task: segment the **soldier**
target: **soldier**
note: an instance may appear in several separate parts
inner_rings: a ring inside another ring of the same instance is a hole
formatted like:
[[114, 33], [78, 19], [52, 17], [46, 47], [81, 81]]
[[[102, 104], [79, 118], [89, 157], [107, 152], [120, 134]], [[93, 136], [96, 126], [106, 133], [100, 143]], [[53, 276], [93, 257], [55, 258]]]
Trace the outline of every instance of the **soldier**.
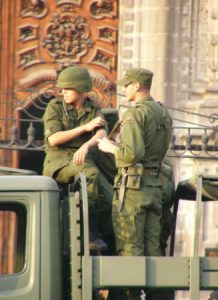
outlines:
[[[171, 119], [167, 110], [163, 105], [155, 101], [150, 95], [153, 73], [148, 70], [139, 68], [135, 68], [127, 71], [123, 79], [118, 80], [117, 84], [125, 87], [126, 100], [135, 102], [135, 107], [130, 108], [124, 113], [122, 121], [120, 143], [116, 143], [106, 138], [100, 140], [98, 146], [101, 151], [114, 154], [116, 166], [118, 169], [114, 184], [115, 190], [113, 201], [112, 216], [116, 243], [116, 250], [118, 255], [129, 256], [161, 256], [160, 245], [161, 225], [162, 203], [162, 198], [161, 181], [159, 175], [161, 164], [169, 146], [171, 135]], [[141, 291], [136, 289], [128, 289], [127, 296], [115, 295], [108, 299], [140, 299]], [[158, 291], [149, 291], [146, 292], [146, 300], [154, 300], [163, 299]]]
[[85, 94], [92, 90], [92, 80], [87, 68], [77, 67], [69, 67], [63, 70], [58, 76], [57, 87], [62, 89], [62, 94], [63, 98], [55, 98], [50, 101], [46, 109], [44, 116], [44, 122], [46, 154], [44, 162], [43, 174], [52, 177], [60, 184], [67, 184], [73, 182], [74, 178], [79, 172], [83, 172], [86, 176], [88, 193], [89, 207], [90, 250], [106, 250], [107, 246], [100, 236], [97, 220], [97, 207], [99, 207], [99, 176], [103, 178], [98, 169], [90, 153], [90, 149], [97, 144], [97, 139], [105, 137], [107, 133], [105, 129], [105, 120], [98, 106]]

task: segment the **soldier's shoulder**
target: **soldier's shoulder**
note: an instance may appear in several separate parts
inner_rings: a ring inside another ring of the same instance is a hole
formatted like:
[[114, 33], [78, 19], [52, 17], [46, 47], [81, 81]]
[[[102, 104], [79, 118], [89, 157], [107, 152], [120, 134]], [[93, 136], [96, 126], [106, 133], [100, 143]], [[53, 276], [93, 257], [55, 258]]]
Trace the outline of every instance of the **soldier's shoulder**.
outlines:
[[86, 97], [86, 102], [85, 103], [87, 104], [84, 104], [88, 107], [99, 109], [100, 109], [100, 107], [95, 101], [95, 100], [90, 97]]
[[159, 101], [156, 102], [158, 106], [162, 108], [162, 110], [164, 110], [166, 114], [170, 114], [169, 111], [169, 110], [166, 104]]
[[60, 99], [61, 98], [55, 97], [53, 98], [49, 101], [48, 106], [56, 105], [57, 104], [61, 104], [62, 102], [62, 100]]
[[137, 113], [135, 106], [134, 108], [127, 108], [129, 109], [125, 112], [124, 113], [122, 117], [122, 122], [125, 123], [134, 123]]
[[144, 114], [148, 114], [148, 113], [153, 111], [154, 107], [157, 105], [155, 101], [152, 98], [152, 101], [147, 101], [137, 102], [135, 108], [137, 113], [139, 114], [141, 114], [139, 113], [143, 111]]

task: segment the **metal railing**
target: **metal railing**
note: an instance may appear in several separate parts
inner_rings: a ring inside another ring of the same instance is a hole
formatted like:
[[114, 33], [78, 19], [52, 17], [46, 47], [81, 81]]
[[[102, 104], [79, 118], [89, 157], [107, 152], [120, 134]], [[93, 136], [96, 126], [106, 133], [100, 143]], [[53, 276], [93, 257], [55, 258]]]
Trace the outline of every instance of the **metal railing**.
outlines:
[[[24, 91], [19, 91], [4, 92], [0, 93], [1, 97], [0, 102], [0, 107], [12, 111], [12, 118], [5, 117], [0, 118], [0, 149], [24, 151], [44, 151], [43, 124], [42, 117], [47, 104], [54, 95], [54, 89], [47, 89], [43, 95], [37, 94], [35, 90], [24, 90], [29, 96], [29, 99], [34, 99], [29, 107], [25, 104], [25, 101], [20, 98], [19, 93]], [[218, 159], [218, 114], [213, 114], [209, 115], [201, 114], [171, 107], [168, 107], [171, 113], [173, 124], [172, 133], [172, 138], [168, 153], [168, 156], [172, 157], [206, 159]], [[200, 120], [204, 119], [206, 121], [200, 124], [189, 120], [185, 117], [186, 115], [192, 119], [196, 118]], [[3, 100], [2, 94], [5, 96]], [[178, 126], [179, 122], [182, 126]], [[121, 105], [118, 110], [122, 108]], [[179, 114], [180, 118], [176, 116]], [[116, 95], [123, 96], [121, 94]]]

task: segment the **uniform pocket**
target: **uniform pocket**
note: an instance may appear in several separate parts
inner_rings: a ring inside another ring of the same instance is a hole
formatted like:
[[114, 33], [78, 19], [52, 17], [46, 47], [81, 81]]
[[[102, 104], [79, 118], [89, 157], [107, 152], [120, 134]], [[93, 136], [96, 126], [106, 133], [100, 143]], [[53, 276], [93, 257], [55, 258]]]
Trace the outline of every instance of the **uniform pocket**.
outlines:
[[126, 187], [128, 188], [135, 189], [140, 189], [141, 183], [141, 176], [137, 175], [128, 175]]
[[138, 163], [132, 166], [127, 168], [127, 175], [128, 175], [126, 187], [132, 189], [139, 190], [141, 186], [141, 179], [143, 172], [143, 168], [142, 164]]

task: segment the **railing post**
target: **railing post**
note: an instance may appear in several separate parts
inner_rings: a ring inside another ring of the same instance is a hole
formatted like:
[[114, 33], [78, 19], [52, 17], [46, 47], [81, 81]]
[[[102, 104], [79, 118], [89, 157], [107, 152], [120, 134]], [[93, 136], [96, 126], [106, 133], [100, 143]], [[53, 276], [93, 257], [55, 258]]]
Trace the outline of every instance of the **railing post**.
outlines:
[[92, 286], [92, 257], [90, 256], [89, 245], [89, 234], [88, 207], [88, 200], [87, 189], [86, 178], [84, 174], [80, 173], [81, 188], [82, 194], [82, 199], [83, 221], [83, 225], [84, 247], [84, 254], [82, 258], [82, 300], [92, 300], [93, 287]]

